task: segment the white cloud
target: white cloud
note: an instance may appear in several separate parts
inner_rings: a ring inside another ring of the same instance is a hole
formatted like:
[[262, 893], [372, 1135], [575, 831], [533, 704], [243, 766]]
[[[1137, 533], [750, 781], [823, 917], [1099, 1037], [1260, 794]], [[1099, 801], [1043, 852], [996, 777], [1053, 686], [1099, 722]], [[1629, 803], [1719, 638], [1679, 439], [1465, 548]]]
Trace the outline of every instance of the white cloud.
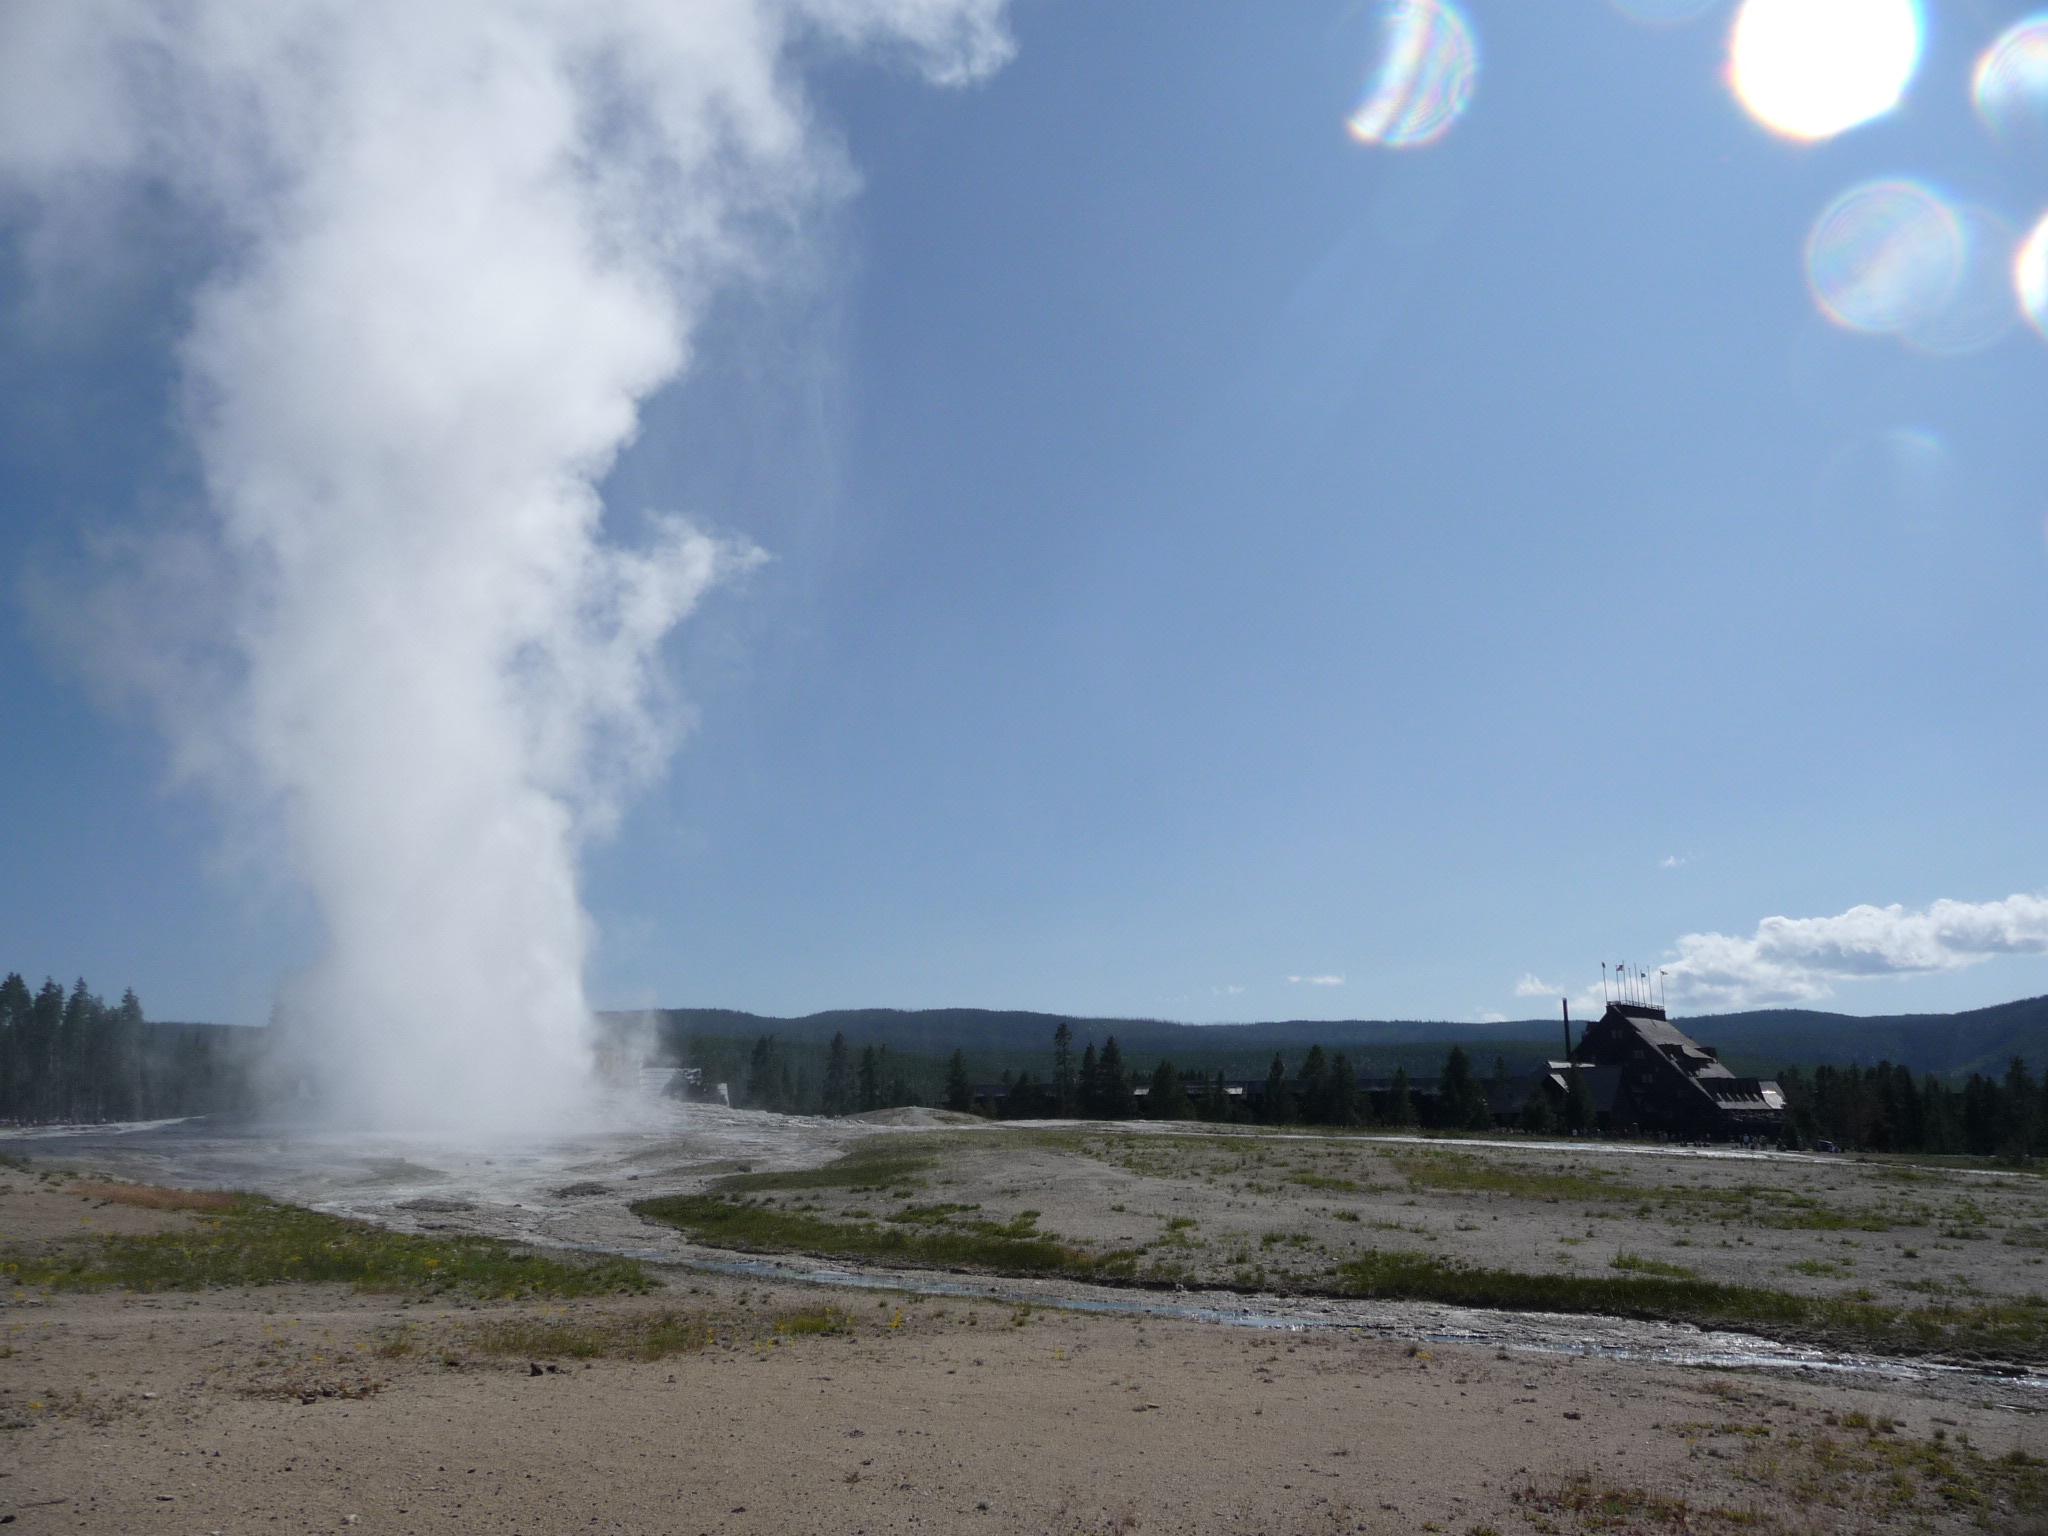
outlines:
[[1664, 869], [1673, 869], [1682, 867], [1692, 862], [1692, 855], [1668, 855], [1659, 861], [1658, 867]]
[[1224, 995], [1234, 996], [1242, 994], [1245, 990], [1244, 987], [1236, 985], [1227, 985], [1217, 990]]
[[1342, 986], [1347, 978], [1340, 975], [1325, 974], [1323, 975], [1291, 975], [1286, 979], [1293, 984], [1304, 984], [1316, 986]]
[[1488, 1011], [1480, 1013], [1479, 1022], [1489, 1024], [1504, 1023], [1508, 1021], [1505, 1014], [1494, 1011]]
[[1942, 899], [1923, 909], [1861, 905], [1834, 917], [1796, 919], [1777, 916], [1764, 919], [1750, 937], [1700, 932], [1679, 937], [1677, 961], [1666, 968], [1671, 998], [1694, 1007], [1736, 1008], [1783, 1003], [1809, 1003], [1832, 996], [1833, 983], [1889, 976], [1923, 975], [1959, 970], [2002, 955], [2048, 953], [2048, 897], [2020, 894], [1998, 901], [1971, 903]]
[[1550, 996], [1560, 996], [1566, 989], [1545, 981], [1532, 972], [1526, 972], [1515, 987], [1515, 995], [1519, 997]]

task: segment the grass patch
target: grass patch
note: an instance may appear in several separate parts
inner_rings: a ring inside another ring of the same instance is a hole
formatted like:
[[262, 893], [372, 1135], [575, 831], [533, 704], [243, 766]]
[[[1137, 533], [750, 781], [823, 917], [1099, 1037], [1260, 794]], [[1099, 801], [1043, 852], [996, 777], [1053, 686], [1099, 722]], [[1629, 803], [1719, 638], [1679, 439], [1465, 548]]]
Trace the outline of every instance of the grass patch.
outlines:
[[1610, 1267], [1622, 1271], [1680, 1279], [1690, 1279], [1696, 1277], [1696, 1271], [1681, 1265], [1648, 1258], [1623, 1249], [1610, 1262]]
[[866, 1139], [834, 1161], [816, 1169], [736, 1174], [719, 1179], [711, 1188], [730, 1193], [840, 1188], [852, 1190], [883, 1189], [912, 1182], [936, 1161], [935, 1149], [910, 1138], [884, 1135]]
[[570, 1261], [525, 1251], [498, 1240], [471, 1236], [431, 1237], [397, 1233], [244, 1194], [192, 1229], [173, 1233], [90, 1239], [47, 1254], [0, 1254], [0, 1283], [65, 1290], [91, 1290], [113, 1287], [147, 1291], [291, 1283], [346, 1283], [367, 1291], [465, 1292], [482, 1297], [575, 1296], [644, 1291], [653, 1283], [641, 1265], [628, 1259]]
[[1528, 1486], [1510, 1495], [1529, 1521], [1540, 1530], [1558, 1531], [1557, 1520], [1567, 1520], [1581, 1530], [1618, 1529], [1636, 1531], [1658, 1526], [1682, 1530], [1709, 1528], [1718, 1523], [1751, 1524], [1752, 1520], [1739, 1517], [1731, 1511], [1697, 1509], [1680, 1497], [1600, 1482], [1588, 1473], [1565, 1479], [1551, 1490]]
[[1637, 1200], [1657, 1192], [1630, 1185], [1601, 1170], [1589, 1173], [1543, 1171], [1517, 1163], [1493, 1161], [1459, 1153], [1387, 1153], [1388, 1160], [1416, 1188], [1509, 1195], [1526, 1199], [1552, 1201], [1598, 1201]]
[[1595, 1313], [1749, 1331], [1771, 1336], [1906, 1354], [1942, 1353], [1959, 1356], [2032, 1361], [2048, 1360], [2048, 1299], [2029, 1297], [1999, 1303], [1896, 1306], [1861, 1297], [1808, 1297], [1764, 1288], [1642, 1274], [1603, 1276], [1542, 1274], [1484, 1268], [1421, 1254], [1375, 1250], [1338, 1267], [1333, 1278], [1340, 1292], [1358, 1296], [1433, 1301], [1454, 1305], [1568, 1313]]
[[1816, 1277], [1839, 1277], [1847, 1274], [1849, 1267], [1846, 1262], [1816, 1258], [1797, 1261], [1785, 1266], [1788, 1271]]
[[920, 1206], [906, 1206], [888, 1218], [891, 1222], [913, 1225], [938, 1225], [948, 1223], [958, 1216], [981, 1210], [980, 1204], [937, 1203]]
[[1675, 1532], [1807, 1532], [1818, 1528], [1811, 1515], [1822, 1510], [1896, 1529], [1928, 1530], [1959, 1515], [1992, 1530], [2033, 1530], [2048, 1501], [2048, 1463], [2019, 1451], [1991, 1459], [1967, 1446], [1895, 1435], [1875, 1425], [1864, 1435], [1792, 1434], [1780, 1442], [1759, 1426], [1688, 1426], [1687, 1441], [1737, 1434], [1749, 1442], [1740, 1454], [1741, 1479], [1759, 1494], [1742, 1507], [1692, 1505], [1673, 1494], [1611, 1484], [1593, 1473], [1580, 1473], [1549, 1487], [1527, 1485], [1511, 1494], [1524, 1519], [1538, 1532], [1666, 1529]]
[[834, 1220], [809, 1212], [776, 1210], [717, 1195], [659, 1197], [632, 1206], [641, 1217], [681, 1228], [696, 1240], [715, 1247], [764, 1252], [802, 1252], [826, 1256], [852, 1256], [931, 1266], [970, 1266], [1011, 1272], [1093, 1274], [1104, 1265], [1129, 1264], [1129, 1254], [1101, 1259], [1034, 1230], [1036, 1213], [1025, 1213], [1011, 1223], [976, 1222], [965, 1225], [920, 1225]]

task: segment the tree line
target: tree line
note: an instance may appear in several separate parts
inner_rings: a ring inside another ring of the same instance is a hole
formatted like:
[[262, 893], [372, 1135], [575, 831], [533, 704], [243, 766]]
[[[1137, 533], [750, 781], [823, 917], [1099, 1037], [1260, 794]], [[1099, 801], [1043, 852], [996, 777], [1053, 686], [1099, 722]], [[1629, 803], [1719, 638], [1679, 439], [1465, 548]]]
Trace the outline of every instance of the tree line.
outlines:
[[1916, 1078], [1909, 1068], [1882, 1061], [1873, 1067], [1786, 1067], [1777, 1078], [1787, 1098], [1790, 1143], [1809, 1147], [1824, 1141], [1852, 1150], [1995, 1156], [2018, 1162], [2048, 1152], [2048, 1081], [2036, 1081], [2022, 1058], [2015, 1056], [2001, 1078], [1974, 1072], [1959, 1086], [1946, 1083], [1929, 1073]]
[[943, 1100], [944, 1067], [931, 1059], [868, 1044], [856, 1053], [839, 1033], [828, 1046], [784, 1041], [773, 1035], [761, 1035], [750, 1041], [718, 1036], [681, 1036], [671, 1042], [671, 1052], [681, 1065], [701, 1070], [708, 1091], [723, 1082], [734, 1106], [794, 1114], [843, 1115], [910, 1105], [936, 1106]]
[[[1436, 1083], [1418, 1089], [1402, 1064], [1384, 1083], [1363, 1083], [1346, 1053], [1312, 1045], [1291, 1073], [1283, 1053], [1275, 1051], [1263, 1084], [1237, 1094], [1223, 1073], [1185, 1072], [1163, 1058], [1148, 1075], [1128, 1069], [1114, 1035], [1107, 1038], [1099, 1052], [1090, 1040], [1076, 1062], [1070, 1028], [1063, 1022], [1055, 1030], [1052, 1073], [1041, 1083], [1029, 1073], [1005, 1074], [1000, 1112], [1004, 1118], [1187, 1119], [1221, 1122], [1489, 1130], [1495, 1127], [1494, 1104], [1512, 1102], [1511, 1078], [1505, 1059], [1497, 1056], [1490, 1082], [1480, 1078], [1462, 1046], [1452, 1046]], [[1574, 1071], [1570, 1091], [1558, 1106], [1540, 1086], [1529, 1094], [1520, 1108], [1521, 1123], [1530, 1130], [1589, 1129], [1595, 1123], [1591, 1099]], [[949, 1067], [946, 1105], [957, 1110], [976, 1108], [963, 1052], [956, 1051]]]
[[227, 1048], [223, 1026], [150, 1025], [132, 988], [110, 1006], [80, 978], [68, 991], [52, 978], [33, 991], [18, 972], [0, 981], [0, 1123], [89, 1122], [171, 1118], [240, 1106], [248, 1101], [246, 1057]]
[[[908, 1104], [1016, 1119], [1180, 1119], [1241, 1123], [1487, 1130], [1495, 1126], [1494, 1104], [1511, 1102], [1508, 1063], [1497, 1056], [1490, 1080], [1482, 1079], [1462, 1046], [1453, 1046], [1435, 1083], [1414, 1084], [1402, 1065], [1385, 1081], [1363, 1082], [1347, 1054], [1312, 1045], [1291, 1071], [1282, 1052], [1275, 1052], [1263, 1082], [1240, 1094], [1222, 1072], [1184, 1071], [1167, 1059], [1147, 1070], [1128, 1064], [1115, 1037], [1086, 1042], [1077, 1056], [1071, 1028], [1064, 1021], [1054, 1029], [1051, 1071], [1041, 1079], [1028, 1070], [1002, 1073], [999, 1095], [976, 1083], [965, 1049], [956, 1049], [944, 1064], [870, 1045], [855, 1052], [841, 1031], [826, 1045], [785, 1042], [765, 1034], [748, 1043], [722, 1036], [679, 1037], [670, 1043], [681, 1064], [701, 1068], [707, 1089], [724, 1082], [733, 1106], [802, 1114], [845, 1115]], [[1574, 1072], [1570, 1092], [1559, 1101], [1539, 1086], [1520, 1103], [1515, 1123], [1535, 1133], [1593, 1129], [1595, 1118], [1590, 1096]]]

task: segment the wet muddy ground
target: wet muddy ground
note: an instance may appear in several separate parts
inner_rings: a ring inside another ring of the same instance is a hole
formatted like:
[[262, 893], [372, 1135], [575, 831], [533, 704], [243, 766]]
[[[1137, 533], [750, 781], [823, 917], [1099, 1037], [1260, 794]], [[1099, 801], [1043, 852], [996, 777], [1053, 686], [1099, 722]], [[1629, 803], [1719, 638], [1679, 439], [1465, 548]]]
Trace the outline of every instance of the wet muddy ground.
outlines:
[[[1508, 1139], [1495, 1143], [1169, 1126], [996, 1125], [914, 1109], [840, 1121], [638, 1101], [620, 1104], [613, 1130], [485, 1148], [432, 1139], [189, 1123], [123, 1135], [98, 1132], [14, 1142], [27, 1155], [148, 1182], [254, 1190], [406, 1230], [469, 1232], [845, 1286], [899, 1285], [1099, 1308], [1177, 1308], [1189, 1315], [1366, 1328], [1383, 1337], [1474, 1340], [1542, 1350], [1589, 1348], [1653, 1359], [1867, 1365], [1839, 1355], [1666, 1324], [1478, 1311], [1427, 1304], [1318, 1300], [1336, 1266], [1368, 1249], [1408, 1251], [1533, 1272], [1686, 1274], [1820, 1295], [1869, 1295], [1918, 1301], [2025, 1295], [2042, 1289], [2048, 1182], [2033, 1174], [1808, 1155]], [[834, 1219], [1002, 1222], [1036, 1211], [1036, 1229], [1091, 1252], [1128, 1254], [1143, 1292], [1065, 1280], [1004, 1279], [797, 1257], [775, 1262], [707, 1247], [633, 1214], [632, 1203], [659, 1195], [701, 1193], [733, 1174], [813, 1169], [880, 1144], [929, 1161], [916, 1175], [893, 1187], [761, 1191], [744, 1197]], [[2048, 1382], [2027, 1374], [2003, 1390], [2017, 1402], [2048, 1397]], [[1894, 1362], [1902, 1378], [1940, 1375], [1918, 1362]]]

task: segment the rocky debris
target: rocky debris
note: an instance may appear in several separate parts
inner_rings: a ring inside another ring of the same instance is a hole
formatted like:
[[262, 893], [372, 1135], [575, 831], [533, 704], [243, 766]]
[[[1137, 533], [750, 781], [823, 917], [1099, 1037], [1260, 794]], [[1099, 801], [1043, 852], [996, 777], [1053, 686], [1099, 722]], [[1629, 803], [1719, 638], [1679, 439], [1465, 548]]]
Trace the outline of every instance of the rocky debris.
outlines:
[[395, 1209], [413, 1212], [441, 1214], [475, 1211], [476, 1207], [473, 1202], [437, 1197], [422, 1197], [396, 1203]]
[[582, 1181], [565, 1186], [554, 1191], [555, 1196], [559, 1198], [576, 1198], [605, 1195], [611, 1192], [608, 1185], [594, 1181]]

